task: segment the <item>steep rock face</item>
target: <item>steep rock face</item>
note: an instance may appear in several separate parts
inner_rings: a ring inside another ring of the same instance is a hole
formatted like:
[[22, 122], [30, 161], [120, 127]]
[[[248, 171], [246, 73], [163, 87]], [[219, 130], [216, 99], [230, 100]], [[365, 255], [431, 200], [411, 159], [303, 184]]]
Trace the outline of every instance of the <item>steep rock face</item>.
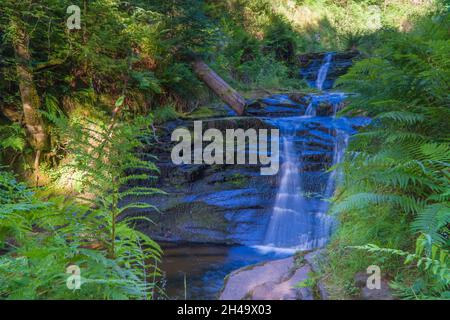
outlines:
[[[189, 164], [175, 165], [171, 158], [171, 151], [176, 142], [171, 142], [171, 133], [177, 128], [189, 129], [191, 137], [196, 116], [187, 119], [168, 122], [158, 132], [157, 140], [147, 146], [141, 152], [143, 157], [155, 162], [160, 171], [156, 179], [138, 182], [142, 185], [156, 187], [166, 192], [166, 195], [157, 195], [134, 200], [152, 205], [159, 209], [148, 208], [128, 210], [126, 215], [146, 216], [153, 222], [139, 221], [137, 227], [157, 241], [177, 241], [253, 245], [262, 243], [270, 217], [281, 175], [263, 176], [260, 172], [261, 166], [248, 164], [242, 165], [224, 165]], [[302, 177], [303, 188], [311, 193], [311, 209], [320, 204], [320, 198], [314, 196], [323, 193], [329, 174], [325, 172], [332, 164], [336, 135], [335, 122], [328, 117], [318, 117], [302, 122], [297, 117], [304, 115], [306, 106], [312, 98], [311, 95], [298, 93], [288, 95], [280, 94], [261, 99], [253, 105], [255, 115], [238, 116], [228, 116], [227, 110], [218, 113], [223, 116], [212, 118], [201, 118], [203, 131], [213, 128], [225, 133], [227, 129], [273, 129], [285, 122], [284, 108], [289, 108], [292, 121], [296, 123], [295, 146], [302, 148], [298, 150], [299, 163], [298, 170]], [[345, 127], [355, 127], [359, 126], [344, 120], [335, 120]], [[255, 150], [253, 146], [247, 146], [247, 150]], [[123, 199], [123, 204], [128, 203], [129, 199]], [[156, 161], [149, 154], [157, 157]], [[204, 142], [204, 147], [210, 142]], [[279, 110], [273, 114], [272, 110]]]
[[[145, 182], [163, 190], [169, 194], [144, 198], [139, 200], [156, 206], [159, 210], [149, 209], [142, 209], [130, 211], [126, 214], [145, 215], [151, 219], [153, 223], [141, 222], [138, 227], [157, 241], [184, 241], [210, 243], [243, 244], [250, 245], [259, 243], [264, 235], [277, 185], [276, 180], [278, 176], [264, 176], [260, 174], [260, 165], [216, 165], [192, 164], [176, 165], [172, 163], [170, 155], [172, 147], [177, 143], [170, 141], [170, 135], [175, 128], [180, 127], [192, 130], [193, 121], [178, 121], [166, 125], [161, 132], [158, 142], [155, 146], [149, 145], [146, 151], [158, 156], [157, 165], [160, 169], [158, 180]], [[203, 130], [214, 128], [224, 133], [226, 129], [269, 129], [273, 127], [256, 117], [223, 117], [225, 118], [207, 119], [203, 121]]]
[[[131, 210], [126, 214], [144, 215], [151, 219], [154, 223], [142, 222], [137, 226], [157, 241], [185, 241], [251, 245], [260, 244], [264, 238], [281, 175], [265, 176], [260, 174], [260, 165], [208, 165], [202, 164], [176, 165], [171, 162], [170, 152], [174, 143], [170, 142], [170, 134], [173, 127], [167, 126], [166, 134], [159, 137], [159, 142], [154, 146], [149, 146], [148, 152], [158, 156], [157, 165], [161, 171], [157, 181], [146, 181], [145, 184], [158, 187], [169, 194], [143, 198], [138, 200], [153, 205], [159, 209], [147, 209]], [[327, 175], [324, 171], [331, 165], [333, 149], [332, 139], [335, 133], [326, 128], [322, 124], [313, 122], [298, 133], [299, 142], [307, 145], [308, 149], [299, 155], [302, 164], [298, 172], [304, 174], [303, 182], [311, 192], [320, 193], [326, 183]], [[211, 119], [203, 123], [204, 129], [216, 128], [222, 131], [232, 128], [273, 128], [270, 124], [254, 117], [236, 118]], [[191, 128], [192, 121], [178, 122], [179, 127]]]

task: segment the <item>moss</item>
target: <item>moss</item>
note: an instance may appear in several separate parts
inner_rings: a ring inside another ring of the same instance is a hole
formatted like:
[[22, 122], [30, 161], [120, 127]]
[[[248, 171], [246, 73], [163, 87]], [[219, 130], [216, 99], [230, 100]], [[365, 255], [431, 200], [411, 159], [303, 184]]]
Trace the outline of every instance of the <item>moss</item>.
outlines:
[[211, 118], [220, 114], [215, 110], [210, 107], [204, 106], [201, 107], [197, 108], [192, 112], [185, 117], [188, 119], [200, 119]]
[[248, 185], [249, 177], [239, 173], [236, 173], [232, 175], [226, 181], [230, 182], [233, 186], [239, 187], [243, 187], [247, 185]]
[[304, 251], [297, 251], [294, 256], [294, 265], [295, 269], [297, 269], [303, 265], [306, 261], [304, 257], [308, 252]]

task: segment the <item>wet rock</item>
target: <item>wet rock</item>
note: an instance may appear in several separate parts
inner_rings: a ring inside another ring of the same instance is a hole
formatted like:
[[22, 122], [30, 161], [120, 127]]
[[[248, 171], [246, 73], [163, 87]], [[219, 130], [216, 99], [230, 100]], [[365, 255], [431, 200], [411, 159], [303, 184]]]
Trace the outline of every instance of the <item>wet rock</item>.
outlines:
[[259, 100], [259, 101], [247, 106], [245, 112], [247, 115], [269, 117], [275, 117], [298, 116], [304, 114], [305, 110], [305, 104], [295, 102], [286, 95], [276, 95], [269, 98], [264, 98]]
[[315, 162], [303, 162], [299, 170], [299, 173], [312, 172], [321, 171], [326, 169], [326, 167], [324, 164]]
[[271, 261], [239, 269], [233, 272], [226, 278], [224, 287], [220, 295], [220, 300], [313, 300], [313, 294], [311, 288], [302, 288], [296, 287], [297, 284], [307, 279], [312, 270], [310, 266], [306, 264], [296, 267], [294, 256], [288, 258]]
[[319, 116], [333, 116], [343, 108], [344, 104], [342, 103], [335, 104], [331, 103], [321, 102], [316, 108], [316, 115]]
[[[130, 183], [129, 187], [142, 185], [159, 188], [167, 192], [167, 195], [157, 195], [138, 199], [128, 198], [122, 201], [123, 206], [133, 200], [150, 204], [158, 209], [149, 208], [127, 210], [126, 215], [148, 216], [154, 223], [142, 222], [137, 227], [158, 241], [180, 241], [253, 245], [260, 244], [264, 238], [274, 202], [281, 175], [265, 176], [260, 175], [260, 165], [247, 164], [241, 165], [214, 165], [196, 164], [174, 165], [170, 155], [175, 142], [170, 141], [171, 133], [177, 128], [186, 128], [192, 132], [194, 120], [175, 120], [167, 123], [158, 130], [158, 140], [140, 150], [144, 159], [147, 153], [158, 157], [156, 164], [161, 172], [157, 178]], [[226, 116], [202, 119], [203, 131], [213, 127], [224, 133], [228, 129], [266, 129], [291, 127], [295, 132], [291, 150], [299, 156], [298, 172], [302, 174], [302, 188], [312, 194], [308, 200], [308, 207], [315, 208], [320, 205], [317, 195], [323, 193], [329, 176], [325, 171], [332, 164], [336, 134], [334, 127], [337, 123], [346, 130], [353, 124], [346, 120], [331, 119], [326, 117], [306, 118], [297, 117], [304, 114], [304, 107], [300, 103], [312, 97], [297, 92], [296, 96], [281, 94], [249, 104], [247, 111], [254, 112], [257, 116], [230, 117]], [[342, 99], [342, 94], [327, 94], [327, 99]], [[314, 101], [321, 101], [321, 96], [314, 96]], [[293, 116], [291, 121], [281, 117]], [[255, 147], [247, 147], [247, 152]], [[153, 157], [147, 160], [154, 161]], [[268, 105], [263, 102], [275, 104]]]
[[[181, 127], [193, 130], [193, 121], [169, 122], [167, 129], [163, 129], [155, 149], [145, 151], [158, 155], [158, 160], [156, 164], [160, 169], [161, 173], [156, 180], [140, 181], [138, 185], [156, 186], [169, 194], [142, 198], [137, 201], [151, 204], [159, 209], [149, 208], [128, 210], [127, 215], [144, 215], [150, 218], [154, 223], [141, 222], [138, 226], [140, 230], [148, 234], [157, 241], [180, 241], [252, 245], [262, 242], [270, 214], [271, 204], [276, 192], [276, 176], [261, 176], [260, 171], [260, 165], [218, 165], [193, 164], [177, 165], [173, 164], [170, 157], [171, 148], [175, 143], [170, 141], [171, 130]], [[203, 120], [202, 125], [203, 129], [216, 128], [223, 132], [227, 129], [271, 129], [271, 125], [256, 117], [223, 117]], [[123, 204], [134, 199], [129, 198], [124, 200]]]
[[180, 165], [175, 171], [175, 165], [170, 162], [165, 163], [161, 163], [159, 166], [160, 172], [160, 176], [171, 180], [175, 184], [185, 182], [193, 182], [198, 180], [203, 177], [203, 173], [206, 168], [206, 165]]
[[[145, 224], [143, 231], [160, 241], [182, 241], [253, 245], [262, 242], [270, 214], [271, 202], [276, 192], [275, 184], [270, 182], [270, 178], [263, 176], [256, 176], [251, 179], [242, 172], [237, 179], [229, 179], [222, 181], [217, 177], [207, 176], [201, 181], [195, 181], [191, 183], [184, 182], [167, 196], [162, 196], [145, 200], [156, 205], [162, 213], [152, 212], [147, 213], [155, 224]], [[222, 171], [222, 176], [227, 173]]]
[[[203, 130], [206, 130], [210, 128], [214, 128], [222, 131], [223, 133], [227, 129], [243, 129], [245, 130], [251, 128], [256, 130], [263, 129], [268, 129], [272, 128], [271, 126], [260, 119], [255, 117], [226, 117], [224, 118], [220, 118], [206, 119], [202, 121]], [[193, 124], [191, 122], [188, 128], [192, 128]]]
[[302, 161], [306, 161], [323, 163], [331, 163], [332, 161], [333, 154], [331, 152], [323, 151], [304, 151], [301, 155], [301, 157]]
[[289, 99], [290, 99], [295, 102], [303, 105], [307, 105], [311, 99], [310, 95], [306, 93], [292, 93], [288, 95]]
[[316, 115], [319, 116], [332, 116], [334, 112], [333, 105], [329, 103], [320, 103], [316, 108]]
[[253, 101], [247, 105], [245, 112], [248, 115], [256, 116], [273, 117], [297, 116], [302, 114], [305, 112], [306, 104], [306, 99], [301, 99], [299, 95], [297, 100], [291, 99], [291, 95], [285, 94], [274, 94], [269, 97], [263, 98]]
[[351, 126], [355, 129], [357, 130], [366, 126], [370, 124], [371, 123], [371, 119], [367, 117], [353, 117], [352, 120]]
[[290, 107], [292, 106], [277, 106], [267, 105], [263, 105], [259, 108], [250, 108], [246, 109], [246, 113], [254, 116], [275, 117], [298, 116], [304, 114], [305, 108], [302, 106]]
[[252, 101], [248, 101], [246, 107], [245, 111], [247, 111], [249, 109], [258, 109], [262, 107], [262, 103], [260, 101], [256, 100], [250, 100]]

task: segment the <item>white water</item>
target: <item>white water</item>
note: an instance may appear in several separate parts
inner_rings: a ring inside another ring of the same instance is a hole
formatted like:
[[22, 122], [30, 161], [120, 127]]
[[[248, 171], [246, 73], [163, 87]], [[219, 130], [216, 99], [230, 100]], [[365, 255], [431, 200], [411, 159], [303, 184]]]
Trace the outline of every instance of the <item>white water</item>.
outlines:
[[316, 110], [314, 106], [314, 102], [312, 101], [311, 101], [308, 106], [305, 112], [305, 116], [313, 117], [316, 116]]
[[333, 53], [327, 53], [324, 58], [324, 60], [322, 66], [320, 67], [316, 81], [316, 88], [319, 88], [317, 89], [322, 90], [324, 82], [325, 82], [328, 72], [333, 57]]
[[[334, 219], [327, 214], [329, 206], [329, 198], [333, 196], [336, 183], [341, 178], [339, 170], [334, 170], [329, 173], [321, 193], [323, 198], [319, 199], [307, 195], [307, 190], [303, 190], [304, 186], [303, 179], [304, 173], [299, 173], [302, 166], [302, 154], [305, 150], [305, 145], [299, 146], [295, 144], [296, 133], [300, 128], [301, 122], [282, 120], [276, 121], [281, 130], [283, 150], [282, 154], [281, 179], [275, 202], [263, 245], [257, 247], [262, 251], [279, 250], [283, 251], [308, 250], [324, 246], [328, 240], [334, 224]], [[346, 95], [325, 93], [319, 96], [313, 96], [305, 112], [307, 118], [316, 117], [316, 106], [319, 102], [327, 101], [333, 105], [333, 116], [328, 119], [335, 119], [337, 106]], [[333, 166], [341, 162], [348, 142], [348, 133], [336, 129], [333, 141], [333, 150], [331, 164]], [[326, 78], [332, 59], [332, 53], [328, 53], [319, 71], [316, 83], [317, 88], [321, 89]], [[306, 139], [311, 138], [306, 135]]]
[[282, 175], [279, 189], [276, 198], [271, 220], [266, 235], [265, 245], [286, 248], [297, 247], [300, 243], [305, 245], [313, 240], [311, 233], [313, 220], [311, 215], [305, 214], [303, 209], [307, 206], [306, 200], [301, 193], [301, 176], [299, 173], [300, 162], [294, 148], [292, 140], [285, 137], [282, 142], [283, 146], [283, 154]]
[[[258, 248], [264, 251], [277, 250], [309, 250], [322, 247], [326, 244], [334, 226], [334, 219], [327, 214], [329, 206], [329, 198], [333, 196], [335, 184], [339, 178], [339, 170], [333, 170], [328, 175], [323, 193], [323, 199], [317, 199], [306, 195], [306, 191], [302, 189], [302, 174], [298, 171], [302, 164], [300, 158], [300, 153], [296, 152], [292, 137], [286, 132], [287, 137], [283, 138], [282, 142], [283, 148], [280, 186], [277, 193], [269, 225], [266, 234], [264, 244]], [[342, 131], [338, 131], [334, 147], [332, 165], [336, 165], [342, 161], [349, 135]]]
[[[334, 146], [332, 167], [342, 162], [345, 151], [348, 144], [348, 139], [349, 137], [347, 133], [338, 130], [336, 138], [337, 140]], [[340, 181], [340, 176], [341, 170], [332, 170], [330, 173], [324, 195], [327, 199], [328, 198], [333, 196], [334, 188], [335, 184]]]

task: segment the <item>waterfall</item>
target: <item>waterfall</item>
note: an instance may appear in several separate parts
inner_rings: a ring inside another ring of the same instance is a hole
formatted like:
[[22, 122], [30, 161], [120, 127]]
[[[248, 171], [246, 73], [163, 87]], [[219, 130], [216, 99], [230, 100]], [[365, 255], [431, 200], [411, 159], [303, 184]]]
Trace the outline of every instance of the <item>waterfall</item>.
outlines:
[[278, 191], [273, 209], [272, 218], [267, 231], [265, 245], [287, 248], [296, 246], [300, 243], [308, 243], [310, 240], [308, 235], [312, 221], [311, 217], [302, 212], [306, 204], [305, 200], [301, 192], [301, 175], [299, 175], [300, 162], [295, 150], [291, 137], [284, 137], [282, 141], [283, 149], [283, 162], [281, 172], [282, 172], [280, 186]]
[[[329, 206], [329, 198], [333, 195], [336, 183], [339, 179], [340, 171], [334, 170], [329, 173], [322, 191], [321, 199], [309, 196], [303, 180], [303, 176], [300, 172], [303, 165], [301, 158], [305, 145], [300, 146], [302, 150], [297, 151], [295, 144], [295, 128], [283, 132], [282, 144], [283, 148], [282, 153], [281, 179], [264, 242], [264, 246], [279, 249], [308, 250], [324, 246], [327, 242], [334, 224], [333, 218], [327, 214]], [[342, 161], [348, 139], [348, 134], [337, 129], [331, 165], [336, 165]]]
[[323, 86], [324, 83], [327, 77], [328, 71], [332, 61], [333, 55], [333, 53], [327, 53], [324, 58], [323, 64], [321, 66], [318, 73], [315, 86], [320, 90], [322, 90]]
[[[332, 167], [342, 162], [344, 154], [348, 144], [349, 135], [345, 132], [337, 130], [336, 140], [337, 140], [334, 146], [333, 158]], [[324, 194], [324, 198], [329, 198], [333, 196], [335, 184], [341, 180], [341, 175], [342, 171], [340, 169], [336, 170], [333, 170], [329, 175], [326, 188]]]
[[313, 100], [311, 100], [311, 101], [306, 109], [305, 114], [305, 116], [311, 116], [309, 117], [313, 116], [312, 117], [316, 116], [316, 109], [315, 109]]
[[[270, 220], [266, 233], [262, 248], [281, 250], [309, 250], [324, 246], [327, 242], [334, 226], [334, 219], [327, 214], [329, 207], [329, 198], [333, 196], [336, 184], [341, 178], [341, 170], [334, 170], [328, 173], [326, 167], [335, 165], [341, 162], [348, 142], [349, 133], [337, 127], [335, 117], [339, 105], [346, 96], [342, 93], [330, 93], [326, 92], [319, 95], [312, 95], [303, 117], [294, 117], [274, 120], [270, 122], [281, 129], [282, 140], [281, 177]], [[327, 53], [321, 66], [315, 83], [317, 88], [322, 90], [334, 53]], [[332, 105], [332, 117], [316, 117], [316, 109], [323, 101]], [[319, 163], [322, 169], [313, 169], [317, 171], [309, 171], [306, 159], [311, 156], [319, 155]], [[320, 195], [311, 191], [311, 182], [305, 183], [307, 178], [311, 180], [318, 185]], [[296, 136], [299, 131], [305, 132], [300, 136]], [[322, 156], [326, 154], [330, 156]]]

